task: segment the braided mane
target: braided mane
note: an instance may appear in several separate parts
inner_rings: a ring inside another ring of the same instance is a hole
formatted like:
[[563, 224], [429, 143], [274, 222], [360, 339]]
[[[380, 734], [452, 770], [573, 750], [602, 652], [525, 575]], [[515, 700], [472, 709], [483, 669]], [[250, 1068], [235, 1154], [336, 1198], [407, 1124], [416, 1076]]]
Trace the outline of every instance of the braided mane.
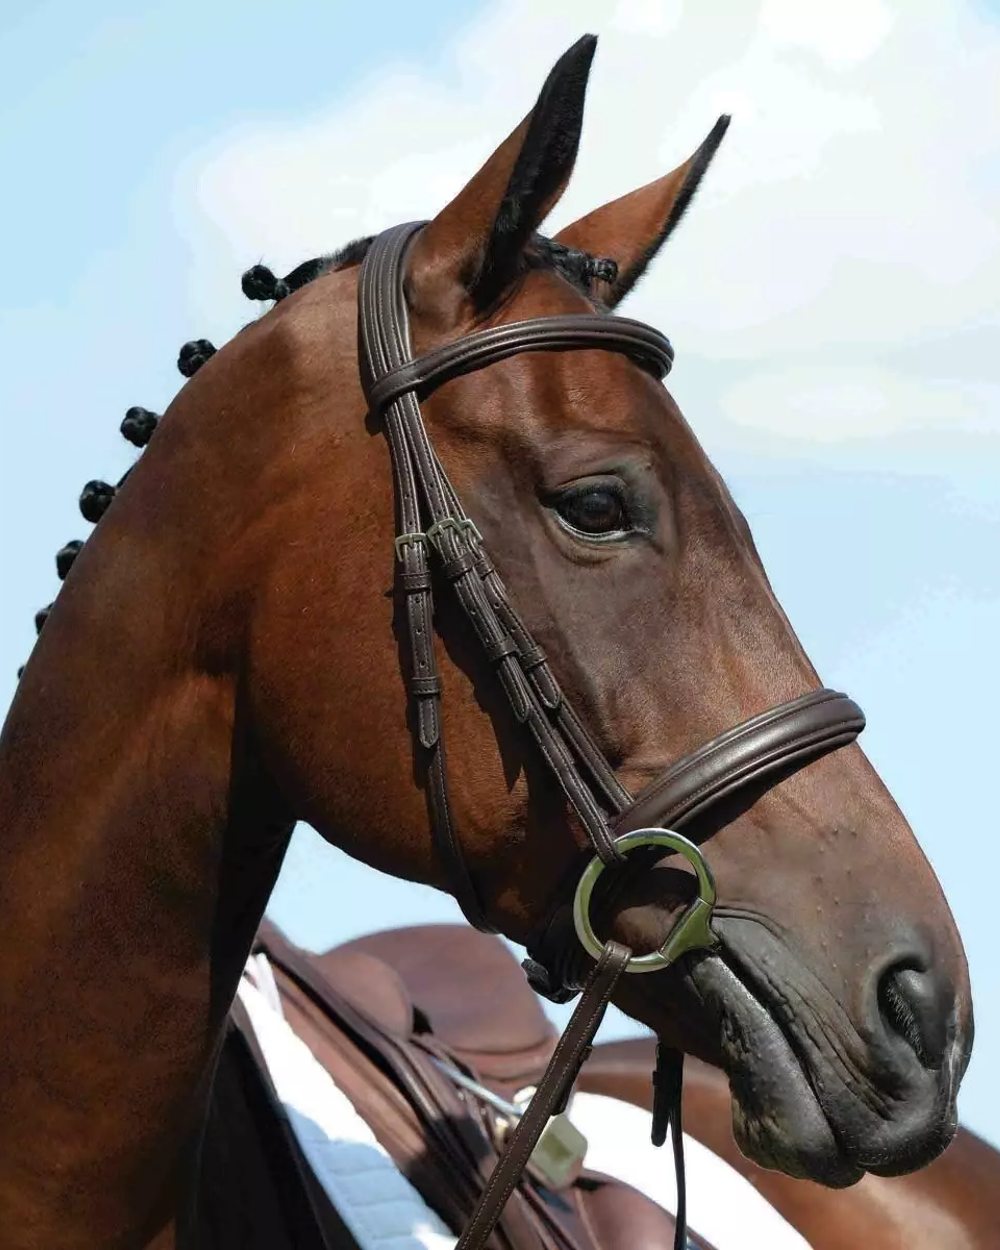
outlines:
[[[302, 262], [280, 279], [265, 265], [257, 263], [243, 273], [241, 283], [243, 293], [251, 300], [275, 304], [325, 274], [359, 264], [366, 254], [375, 236], [366, 236], [350, 242], [334, 252]], [[614, 261], [568, 247], [540, 234], [535, 234], [524, 253], [525, 269], [547, 269], [555, 272], [596, 303], [594, 282], [614, 283], [618, 268]], [[94, 525], [98, 524], [129, 474], [130, 468], [115, 485], [95, 478], [84, 485], [79, 498], [79, 508], [84, 519]], [[141, 405], [128, 408], [119, 428], [122, 435], [140, 451], [150, 442], [161, 416]], [[189, 380], [218, 349], [207, 339], [195, 339], [182, 344], [177, 359], [178, 371]], [[57, 575], [62, 582], [66, 577], [86, 540], [71, 539], [58, 551], [55, 558]], [[35, 613], [36, 633], [40, 633], [54, 605], [50, 603]]]

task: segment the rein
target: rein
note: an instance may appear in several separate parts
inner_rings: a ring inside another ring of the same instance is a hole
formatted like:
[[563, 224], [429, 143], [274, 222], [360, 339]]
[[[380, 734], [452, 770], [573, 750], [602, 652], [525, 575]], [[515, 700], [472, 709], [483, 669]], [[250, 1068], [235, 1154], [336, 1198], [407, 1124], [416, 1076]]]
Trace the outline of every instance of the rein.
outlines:
[[[417, 358], [412, 353], [403, 281], [406, 249], [422, 222], [389, 228], [371, 242], [359, 276], [359, 350], [362, 383], [372, 417], [381, 417], [391, 456], [397, 524], [395, 543], [398, 585], [405, 597], [407, 684], [416, 709], [416, 733], [425, 755], [432, 834], [456, 899], [471, 925], [492, 932], [483, 901], [466, 863], [452, 818], [440, 714], [441, 684], [434, 651], [432, 566], [450, 584], [483, 654], [495, 670], [517, 724], [529, 733], [584, 829], [590, 865], [575, 868], [576, 890], [557, 899], [529, 944], [528, 976], [533, 988], [560, 1002], [583, 993], [528, 1109], [517, 1125], [458, 1245], [459, 1250], [483, 1248], [548, 1119], [564, 1106], [621, 974], [661, 970], [689, 950], [711, 948], [718, 940], [709, 925], [716, 894], [710, 871], [699, 848], [675, 830], [740, 788], [763, 781], [772, 784], [820, 756], [854, 741], [865, 725], [861, 709], [845, 695], [824, 689], [793, 699], [736, 726], [675, 763], [635, 797], [626, 790], [559, 686], [544, 654], [515, 610], [473, 520], [468, 517], [438, 458], [422, 418], [419, 402], [444, 381], [526, 351], [606, 350], [623, 354], [662, 380], [672, 367], [674, 351], [662, 333], [636, 320], [594, 313], [535, 318], [475, 332]], [[622, 865], [628, 852], [645, 846], [672, 849], [694, 866], [700, 890], [658, 950], [644, 956], [595, 935], [590, 918], [590, 899], [597, 879], [607, 866]], [[654, 1082], [653, 1140], [661, 1145], [670, 1126], [678, 1173], [677, 1248], [686, 1246], [680, 1123], [680, 1057], [660, 1046]], [[582, 985], [576, 971], [583, 950], [592, 966]]]

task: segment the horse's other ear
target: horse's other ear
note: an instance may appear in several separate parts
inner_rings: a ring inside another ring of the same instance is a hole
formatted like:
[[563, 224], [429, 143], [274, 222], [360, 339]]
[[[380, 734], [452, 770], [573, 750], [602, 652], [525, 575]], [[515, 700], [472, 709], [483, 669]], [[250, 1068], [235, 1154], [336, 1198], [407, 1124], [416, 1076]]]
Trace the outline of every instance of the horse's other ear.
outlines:
[[454, 322], [469, 298], [477, 312], [494, 305], [520, 271], [525, 245], [564, 191], [571, 174], [578, 149], [586, 88], [597, 37], [586, 35], [565, 52], [550, 71], [533, 109], [451, 202], [423, 230], [413, 244], [409, 267], [408, 294], [416, 305]]
[[729, 115], [722, 115], [697, 151], [685, 163], [663, 177], [599, 208], [562, 230], [556, 237], [558, 242], [590, 254], [614, 260], [619, 268], [617, 276], [613, 282], [595, 281], [595, 291], [609, 307], [615, 307], [637, 282], [682, 217], [720, 144], [730, 122]]

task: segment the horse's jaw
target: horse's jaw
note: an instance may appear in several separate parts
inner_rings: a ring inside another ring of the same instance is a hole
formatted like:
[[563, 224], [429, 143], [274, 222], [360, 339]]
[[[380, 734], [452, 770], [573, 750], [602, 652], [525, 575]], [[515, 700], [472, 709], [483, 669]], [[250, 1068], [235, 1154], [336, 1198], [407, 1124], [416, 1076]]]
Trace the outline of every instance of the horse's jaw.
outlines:
[[845, 1156], [834, 1132], [787, 1037], [771, 1014], [718, 955], [702, 959], [691, 977], [704, 999], [718, 1011], [721, 1061], [731, 1084], [734, 1136], [743, 1154], [762, 1166], [837, 1187], [854, 1184], [864, 1173]]
[[941, 1070], [924, 1070], [914, 1057], [887, 1045], [862, 1046], [856, 1035], [845, 1038], [824, 1014], [793, 989], [787, 998], [772, 987], [730, 948], [694, 962], [688, 976], [706, 1010], [716, 1019], [720, 1061], [729, 1079], [733, 1102], [733, 1132], [742, 1153], [762, 1166], [835, 1187], [851, 1186], [868, 1171], [888, 1175], [912, 1171], [930, 1162], [949, 1144], [957, 1128], [955, 1097], [966, 1059], [955, 1044]]

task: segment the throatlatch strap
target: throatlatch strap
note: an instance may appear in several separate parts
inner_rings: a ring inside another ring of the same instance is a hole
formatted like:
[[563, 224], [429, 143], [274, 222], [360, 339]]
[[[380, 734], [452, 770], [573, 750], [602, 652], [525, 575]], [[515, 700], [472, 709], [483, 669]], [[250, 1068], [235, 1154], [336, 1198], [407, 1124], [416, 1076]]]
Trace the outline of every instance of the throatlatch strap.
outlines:
[[602, 1020], [612, 993], [632, 954], [628, 948], [610, 940], [605, 946], [587, 982], [580, 999], [525, 1113], [509, 1136], [502, 1154], [457, 1245], [455, 1250], [483, 1250], [507, 1201], [522, 1175], [530, 1156], [550, 1118], [565, 1103], [580, 1068], [590, 1052], [593, 1039]]

